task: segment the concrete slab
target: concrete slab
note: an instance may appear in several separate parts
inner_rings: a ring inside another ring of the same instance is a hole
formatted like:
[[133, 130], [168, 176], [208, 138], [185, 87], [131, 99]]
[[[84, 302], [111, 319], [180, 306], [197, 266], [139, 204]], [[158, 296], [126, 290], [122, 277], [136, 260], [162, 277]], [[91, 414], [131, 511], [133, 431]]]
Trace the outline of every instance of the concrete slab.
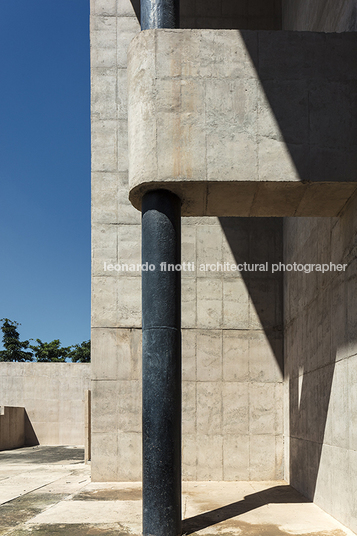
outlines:
[[[23, 536], [29, 535], [48, 536], [90, 536], [104, 535], [123, 536], [141, 535], [141, 484], [137, 482], [123, 483], [94, 483], [89, 480], [90, 467], [78, 461], [79, 452], [74, 452], [72, 458], [64, 460], [65, 454], [60, 448], [53, 447], [52, 452], [37, 446], [35, 450], [8, 451], [0, 460], [0, 468], [3, 477], [2, 485], [15, 480], [11, 470], [17, 465], [24, 474], [16, 474], [16, 482], [20, 483], [23, 477], [23, 486], [17, 489], [18, 495], [0, 506], [0, 535]], [[183, 534], [218, 535], [280, 536], [295, 535], [330, 536], [352, 536], [353, 533], [282, 481], [266, 482], [183, 482]], [[51, 459], [52, 463], [39, 464], [42, 449], [44, 461]], [[32, 476], [32, 489], [29, 485]], [[9, 479], [5, 477], [9, 470]], [[17, 492], [13, 486], [13, 495]]]

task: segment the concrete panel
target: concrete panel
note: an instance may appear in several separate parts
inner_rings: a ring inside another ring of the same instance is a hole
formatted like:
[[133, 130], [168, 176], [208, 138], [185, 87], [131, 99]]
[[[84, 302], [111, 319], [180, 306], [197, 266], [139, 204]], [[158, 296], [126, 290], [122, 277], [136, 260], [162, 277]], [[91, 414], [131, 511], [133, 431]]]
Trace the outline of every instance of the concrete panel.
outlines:
[[217, 330], [216, 331], [210, 330], [200, 331], [197, 332], [197, 380], [201, 382], [216, 381], [221, 380], [222, 376], [222, 332]]
[[226, 382], [223, 386], [223, 414], [222, 431], [224, 436], [233, 435], [248, 435], [249, 431], [249, 391], [248, 384], [239, 382]]
[[236, 435], [229, 435], [224, 437], [223, 442], [223, 479], [229, 481], [248, 481], [250, 478], [249, 467], [246, 461], [249, 457], [249, 436], [245, 435], [240, 436], [235, 434]]
[[277, 476], [275, 454], [276, 452], [275, 435], [255, 435], [250, 437], [250, 475], [249, 480], [258, 480], [262, 477], [258, 475], [263, 475], [264, 480], [272, 480], [279, 479], [279, 474]]
[[214, 435], [222, 434], [222, 386], [220, 382], [199, 382], [197, 385], [197, 431], [199, 434]]
[[197, 480], [214, 480], [216, 481], [223, 480], [223, 440], [222, 435], [205, 435], [199, 434], [197, 437]]
[[248, 382], [250, 375], [249, 350], [249, 335], [246, 331], [230, 330], [223, 330], [223, 378], [225, 381], [242, 382]]

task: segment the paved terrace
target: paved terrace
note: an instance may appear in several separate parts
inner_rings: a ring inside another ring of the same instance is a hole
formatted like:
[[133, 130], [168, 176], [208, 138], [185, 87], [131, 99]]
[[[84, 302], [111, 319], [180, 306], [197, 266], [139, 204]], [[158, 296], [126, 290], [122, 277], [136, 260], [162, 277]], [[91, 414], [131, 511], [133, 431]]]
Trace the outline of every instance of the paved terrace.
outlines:
[[[83, 449], [74, 447], [47, 447], [41, 446], [0, 452], [0, 535], [23, 536], [32, 535], [45, 536], [95, 536], [99, 535], [116, 536], [141, 535], [141, 483], [90, 483], [90, 466], [83, 463]], [[214, 535], [276, 536], [293, 535], [342, 536], [354, 534], [282, 481], [278, 482], [184, 482], [183, 487], [183, 534]]]

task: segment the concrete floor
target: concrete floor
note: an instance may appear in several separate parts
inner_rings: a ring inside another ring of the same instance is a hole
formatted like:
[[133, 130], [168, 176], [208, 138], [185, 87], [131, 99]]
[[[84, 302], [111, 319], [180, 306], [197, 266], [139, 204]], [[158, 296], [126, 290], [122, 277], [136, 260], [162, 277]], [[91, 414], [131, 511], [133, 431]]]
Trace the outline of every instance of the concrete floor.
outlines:
[[[137, 535], [141, 534], [141, 483], [90, 483], [90, 466], [83, 463], [83, 449], [72, 447], [43, 447], [39, 446], [0, 453], [0, 535], [23, 536], [35, 535], [40, 536], [90, 536], [109, 535], [116, 536]], [[183, 482], [183, 534], [239, 536], [281, 536], [290, 535], [342, 536], [354, 534], [313, 504], [309, 502], [292, 488], [282, 482]]]

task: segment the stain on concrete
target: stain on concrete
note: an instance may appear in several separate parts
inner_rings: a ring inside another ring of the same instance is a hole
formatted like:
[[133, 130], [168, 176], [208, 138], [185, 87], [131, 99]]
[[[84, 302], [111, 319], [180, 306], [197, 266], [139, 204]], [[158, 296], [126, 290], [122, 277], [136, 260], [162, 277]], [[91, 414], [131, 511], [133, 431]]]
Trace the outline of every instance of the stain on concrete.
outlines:
[[[236, 536], [240, 535], [249, 536], [294, 536], [292, 535], [300, 536], [301, 532], [293, 532], [290, 528], [287, 532], [277, 525], [271, 524], [250, 524], [246, 522], [236, 521], [233, 526], [228, 526], [225, 524], [221, 527], [217, 527], [217, 531], [210, 533], [204, 533], [204, 536]], [[346, 536], [346, 533], [339, 529], [329, 531], [329, 530], [308, 533], [304, 532], [304, 536]], [[188, 530], [184, 530], [181, 536], [200, 536], [200, 533]]]
[[102, 490], [84, 491], [74, 496], [73, 500], [84, 500], [107, 501], [119, 501], [142, 500], [142, 490], [135, 488], [128, 488], [126, 489], [112, 489]]
[[55, 446], [37, 446], [35, 447], [28, 447], [17, 449], [14, 451], [5, 451], [0, 453], [0, 460], [1, 464], [11, 463], [11, 465], [19, 463], [20, 464], [61, 464], [84, 463], [84, 449], [79, 447]]
[[6, 534], [8, 530], [29, 520], [40, 513], [45, 509], [63, 500], [67, 495], [63, 494], [33, 493], [29, 493], [10, 501], [0, 506], [0, 517], [1, 521], [0, 528], [0, 535]]
[[[245, 495], [243, 499], [222, 507], [217, 507], [217, 503], [215, 499], [211, 497], [208, 492], [205, 496], [200, 497], [200, 504], [208, 510], [214, 510], [218, 513], [222, 514], [226, 512], [228, 516], [229, 514], [238, 515], [251, 510], [262, 506], [268, 504], [301, 503], [312, 503], [309, 499], [300, 494], [297, 490], [288, 485], [284, 484], [285, 485], [275, 485], [269, 488], [264, 489], [260, 491]], [[193, 498], [197, 502], [197, 489], [185, 490], [184, 494]], [[233, 514], [236, 508], [237, 514]]]
[[[96, 525], [88, 524], [42, 524], [38, 525], [28, 525], [11, 532], [11, 536], [28, 536], [32, 535], [39, 536], [117, 536], [129, 536], [129, 533], [120, 524], [100, 524]], [[130, 536], [134, 536], [131, 532]]]

